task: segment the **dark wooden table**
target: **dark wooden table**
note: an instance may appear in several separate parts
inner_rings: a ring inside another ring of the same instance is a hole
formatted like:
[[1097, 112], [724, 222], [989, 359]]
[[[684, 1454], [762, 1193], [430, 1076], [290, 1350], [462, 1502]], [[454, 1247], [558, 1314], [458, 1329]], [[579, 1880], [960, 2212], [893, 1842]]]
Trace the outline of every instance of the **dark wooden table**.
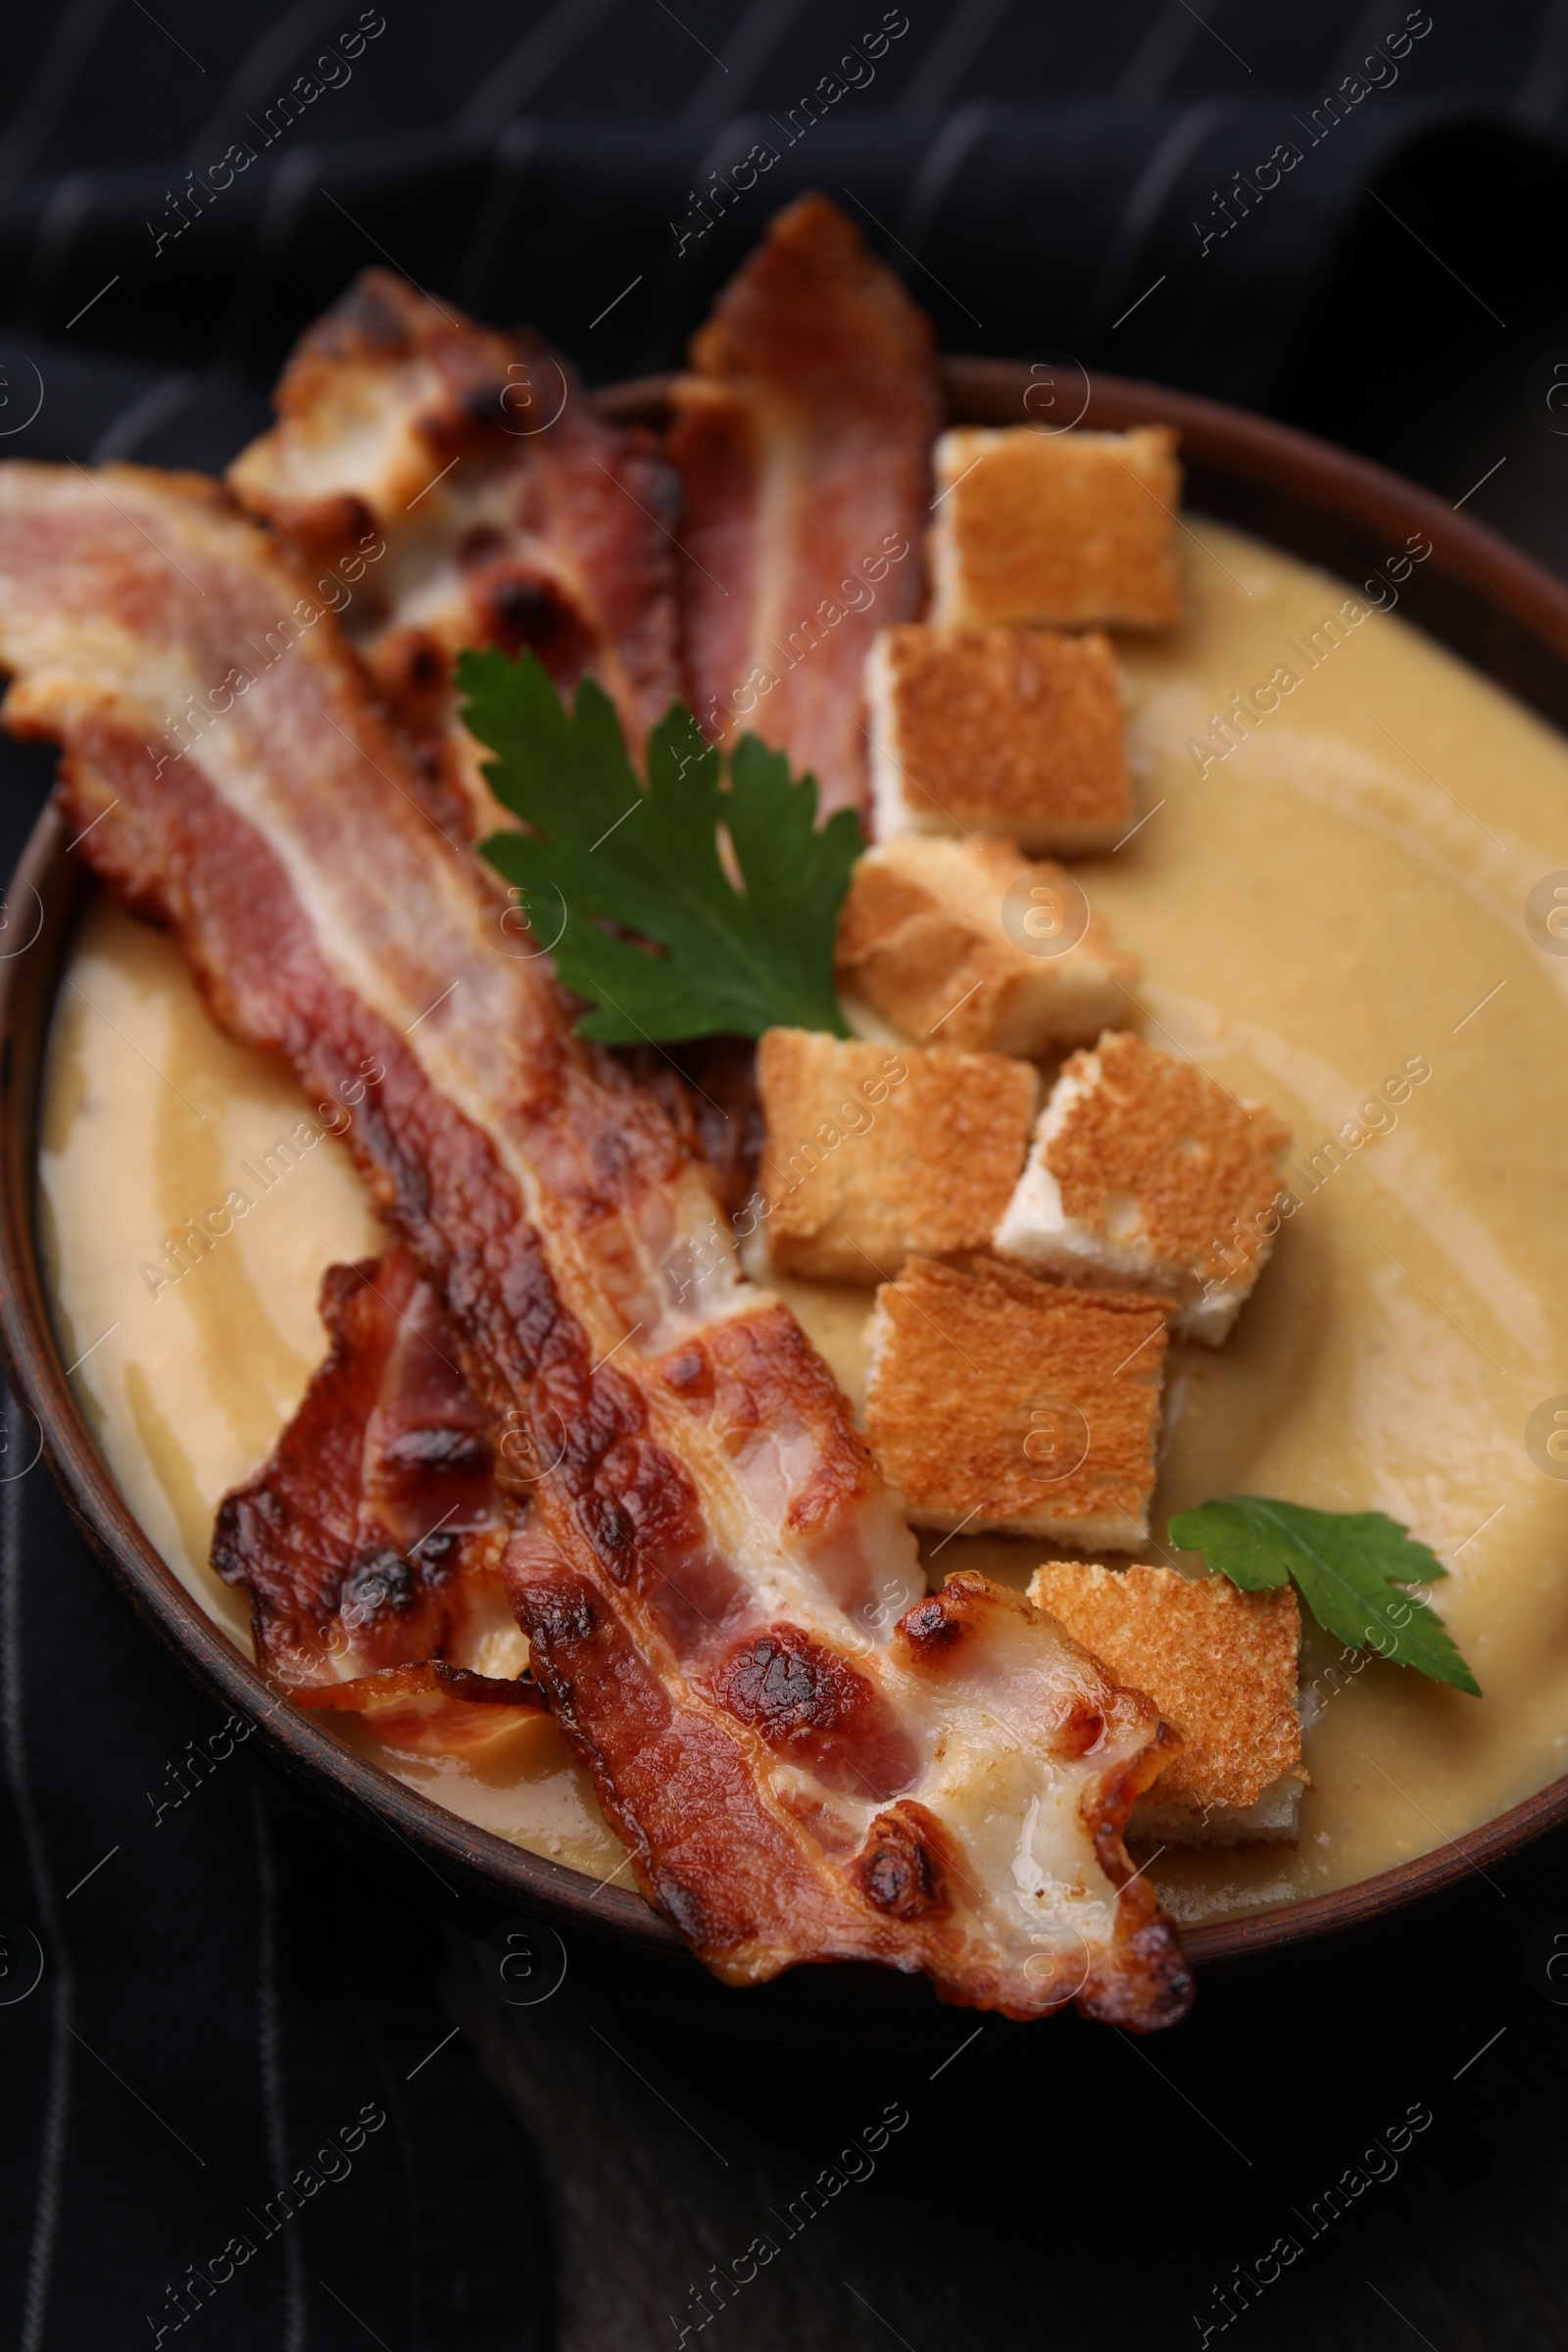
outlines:
[[[1143, 2042], [1067, 2018], [1021, 2032], [952, 2011], [947, 2050], [831, 2055], [693, 2031], [572, 1986], [531, 2009], [502, 2006], [466, 1939], [453, 1936], [443, 1996], [535, 2147], [555, 2212], [562, 2352], [626, 2352], [697, 2342], [750, 2352], [867, 2352], [902, 2342], [909, 2352], [1102, 2352], [1106, 2343], [1194, 2347], [1231, 2333], [1269, 2352], [1539, 2352], [1568, 2344], [1568, 2016], [1527, 1975], [1526, 1950], [1544, 1924], [1568, 1925], [1568, 1852], [1540, 1854], [1474, 1887], [1437, 1928], [1420, 1919], [1339, 1982], [1277, 1994], [1221, 1987], [1175, 2034]], [[745, 2283], [711, 2289], [738, 2262]], [[873, 2128], [905, 2115], [881, 2147]], [[746, 2258], [755, 2238], [777, 2252]]]

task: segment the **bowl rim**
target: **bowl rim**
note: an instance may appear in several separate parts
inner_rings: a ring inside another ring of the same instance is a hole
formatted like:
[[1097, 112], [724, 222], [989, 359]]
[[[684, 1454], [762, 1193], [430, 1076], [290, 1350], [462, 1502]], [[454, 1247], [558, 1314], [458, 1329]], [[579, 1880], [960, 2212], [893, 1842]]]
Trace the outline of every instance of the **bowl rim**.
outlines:
[[[514, 1906], [618, 1949], [620, 1957], [711, 1982], [673, 1927], [634, 1890], [599, 1882], [461, 1818], [336, 1739], [247, 1658], [161, 1558], [119, 1492], [70, 1384], [48, 1309], [37, 1231], [37, 1145], [41, 1083], [61, 969], [89, 881], [52, 803], [41, 813], [9, 888], [9, 906], [35, 899], [38, 925], [26, 948], [0, 961], [0, 1349], [16, 1402], [34, 1420], [40, 1451], [74, 1521], [140, 1620], [213, 1702], [255, 1725], [267, 1752], [386, 1850], [400, 1844], [448, 1887], [498, 1912]], [[1133, 422], [1168, 423], [1179, 431], [1188, 473], [1240, 485], [1244, 495], [1279, 498], [1369, 539], [1422, 532], [1433, 542], [1422, 586], [1511, 625], [1528, 659], [1544, 657], [1562, 696], [1531, 696], [1528, 682], [1506, 688], [1550, 720], [1568, 711], [1568, 586], [1488, 529], [1388, 470], [1274, 421], [1155, 385], [1093, 374], [1082, 423], [1118, 431]], [[1232, 1918], [1181, 1927], [1183, 1946], [1196, 1969], [1309, 1946], [1396, 1915], [1496, 1865], [1568, 1822], [1568, 1774], [1418, 1857], [1343, 1887]], [[964, 358], [944, 364], [950, 419], [993, 424], [1027, 420], [1032, 372], [1019, 363]], [[603, 413], [617, 420], [656, 422], [667, 405], [668, 376], [616, 385], [596, 397]], [[1442, 641], [1443, 611], [1417, 620]]]

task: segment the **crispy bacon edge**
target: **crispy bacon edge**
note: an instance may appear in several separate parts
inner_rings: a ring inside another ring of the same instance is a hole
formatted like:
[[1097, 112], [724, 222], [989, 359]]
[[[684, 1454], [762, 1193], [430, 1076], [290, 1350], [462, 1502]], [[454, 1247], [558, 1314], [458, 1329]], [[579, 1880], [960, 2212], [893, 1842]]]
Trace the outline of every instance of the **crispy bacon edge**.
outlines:
[[[592, 673], [614, 704], [631, 756], [640, 763], [647, 733], [680, 692], [674, 546], [679, 489], [650, 431], [612, 424], [601, 415], [571, 368], [533, 334], [485, 329], [390, 271], [369, 269], [300, 340], [276, 388], [277, 422], [232, 461], [225, 479], [244, 507], [277, 528], [310, 560], [343, 564], [357, 587], [340, 609], [382, 692], [432, 769], [467, 806], [470, 832], [508, 821], [485, 791], [474, 749], [457, 717], [450, 668], [460, 647], [496, 645], [512, 655], [529, 647], [564, 691]], [[387, 552], [367, 570], [354, 552], [372, 530]]]
[[[406, 1250], [393, 1249], [379, 1258], [325, 1269], [318, 1301], [329, 1349], [263, 1467], [223, 1498], [218, 1513], [211, 1559], [220, 1576], [249, 1592], [257, 1663], [303, 1705], [364, 1711], [392, 1744], [467, 1751], [506, 1729], [493, 1705], [543, 1706], [537, 1684], [516, 1678], [526, 1659], [501, 1582], [500, 1559], [510, 1528], [507, 1502], [495, 1480], [488, 1429], [457, 1363], [457, 1350], [438, 1304]], [[481, 1670], [498, 1649], [514, 1660], [511, 1677]]]

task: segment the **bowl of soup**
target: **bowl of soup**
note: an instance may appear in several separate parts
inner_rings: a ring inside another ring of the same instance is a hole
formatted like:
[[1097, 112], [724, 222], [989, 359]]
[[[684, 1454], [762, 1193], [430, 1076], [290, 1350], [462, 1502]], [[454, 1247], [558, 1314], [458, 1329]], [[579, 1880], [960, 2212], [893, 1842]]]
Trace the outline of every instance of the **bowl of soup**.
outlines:
[[[1431, 1544], [1449, 1571], [1438, 1602], [1485, 1695], [1474, 1700], [1305, 1629], [1300, 1670], [1306, 1790], [1297, 1844], [1163, 1850], [1145, 1864], [1200, 1973], [1321, 1956], [1441, 1895], [1568, 1820], [1568, 1237], [1555, 1173], [1568, 1158], [1568, 588], [1427, 493], [1281, 426], [1154, 387], [1094, 377], [1083, 422], [1113, 429], [1163, 421], [1182, 435], [1185, 622], [1165, 638], [1117, 641], [1143, 815], [1134, 839], [1074, 868], [1091, 901], [1144, 964], [1147, 1030], [1288, 1122], [1299, 1208], [1227, 1348], [1173, 1345], [1152, 1531], [1213, 1494], [1264, 1491], [1329, 1509], [1384, 1509]], [[317, 1288], [326, 1265], [374, 1253], [386, 1237], [343, 1149], [278, 1152], [299, 1114], [288, 1071], [217, 1031], [175, 948], [93, 887], [46, 812], [10, 891], [11, 935], [27, 946], [0, 964], [5, 1106], [0, 1331], [21, 1409], [117, 1585], [215, 1701], [244, 1720], [359, 1844], [378, 1849], [475, 1924], [525, 1914], [597, 1965], [745, 2028], [824, 2033], [935, 2011], [922, 1987], [840, 1966], [801, 1971], [756, 1993], [714, 1985], [631, 1884], [626, 1854], [555, 1725], [533, 1716], [476, 1762], [395, 1752], [365, 1724], [280, 1706], [256, 1670], [244, 1601], [209, 1565], [216, 1507], [266, 1457], [322, 1353]], [[772, 1280], [858, 1404], [870, 1291]], [[221, 1201], [242, 1167], [254, 1205], [186, 1281], [149, 1285], [142, 1269], [179, 1220]], [[946, 368], [954, 422], [1014, 424], [1039, 387], [1021, 367], [966, 360]], [[965, 1566], [1023, 1590], [1040, 1546], [963, 1535], [922, 1541], [932, 1579]], [[665, 387], [646, 381], [601, 396], [616, 418], [659, 422]]]

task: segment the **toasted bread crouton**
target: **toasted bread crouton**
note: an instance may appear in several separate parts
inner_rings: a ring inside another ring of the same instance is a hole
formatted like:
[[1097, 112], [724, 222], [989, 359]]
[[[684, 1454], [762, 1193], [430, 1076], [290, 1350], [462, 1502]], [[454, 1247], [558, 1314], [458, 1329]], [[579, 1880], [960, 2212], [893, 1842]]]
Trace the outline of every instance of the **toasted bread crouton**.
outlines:
[[930, 1529], [1018, 1534], [1107, 1549], [1134, 1549], [1146, 1542], [1166, 1338], [1164, 1310], [1149, 1296], [1046, 1285], [993, 1261], [974, 1260], [962, 1269], [912, 1257], [898, 1281], [880, 1288], [867, 1336], [866, 1436], [888, 1478], [902, 1492], [909, 1524]]
[[932, 1038], [949, 1047], [1028, 1056], [1090, 1041], [1125, 1015], [1126, 994], [1142, 975], [1140, 961], [1117, 946], [1105, 921], [1092, 911], [1078, 884], [1059, 866], [1024, 858], [1008, 841], [906, 836], [870, 849], [856, 863], [841, 916], [835, 953], [840, 983], [917, 1040]]
[[1243, 1593], [1225, 1578], [1189, 1579], [1166, 1567], [1135, 1566], [1117, 1570], [1076, 1562], [1057, 1562], [1036, 1570], [1029, 1595], [1101, 1660], [1118, 1684], [1144, 1691], [1182, 1737], [1183, 1748], [1134, 1809], [1129, 1830], [1173, 1843], [1291, 1842], [1296, 1838], [1300, 1791], [1310, 1781], [1302, 1764], [1298, 1695], [1298, 1609], [1290, 1587]]
[[911, 622], [880, 632], [866, 662], [874, 836], [880, 841], [906, 833], [1002, 833], [1033, 852], [1082, 853], [1113, 846], [1135, 822], [1117, 667], [1107, 639], [1098, 631], [1079, 637], [1020, 629], [938, 629]]
[[1147, 1284], [1176, 1301], [1176, 1332], [1217, 1345], [1225, 1338], [1270, 1252], [1284, 1193], [1279, 1164], [1292, 1140], [1284, 1124], [1264, 1105], [1239, 1102], [1186, 1057], [1152, 1048], [1134, 1034], [1106, 1033], [1093, 1051], [1076, 1053], [1064, 1063], [1040, 1118], [1027, 1165], [995, 1236], [994, 1249], [1038, 1273]]
[[1121, 434], [1090, 430], [1051, 433], [1026, 427], [950, 429], [938, 440], [936, 519], [928, 541], [933, 592], [931, 619], [941, 625], [982, 627], [1007, 623], [1075, 627], [1094, 623], [1139, 629], [1169, 628], [1182, 617], [1175, 523], [1182, 494], [1176, 433], [1167, 426], [1143, 426]]
[[1039, 1075], [1025, 1060], [942, 1048], [920, 1051], [837, 1039], [821, 1033], [780, 1028], [766, 1032], [758, 1051], [758, 1084], [765, 1126], [760, 1180], [771, 1264], [777, 1272], [869, 1286], [897, 1274], [912, 1250], [945, 1255], [983, 1247], [1017, 1180], [1039, 1093]]

